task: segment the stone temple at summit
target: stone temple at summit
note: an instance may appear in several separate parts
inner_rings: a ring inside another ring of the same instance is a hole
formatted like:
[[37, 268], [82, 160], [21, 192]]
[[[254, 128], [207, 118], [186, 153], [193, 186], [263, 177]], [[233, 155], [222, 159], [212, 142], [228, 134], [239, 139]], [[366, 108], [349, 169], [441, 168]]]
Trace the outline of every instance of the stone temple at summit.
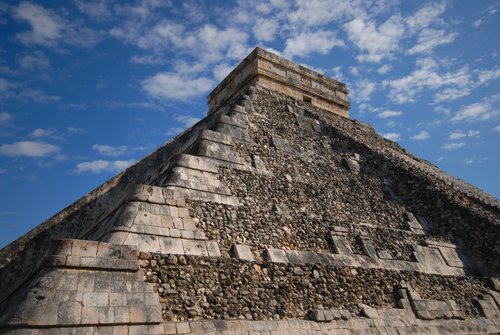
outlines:
[[0, 251], [0, 334], [110, 334], [392, 334], [500, 334], [500, 201], [478, 189], [450, 175], [377, 134], [370, 125], [349, 118], [348, 90], [346, 85], [257, 47], [208, 96], [208, 116]]

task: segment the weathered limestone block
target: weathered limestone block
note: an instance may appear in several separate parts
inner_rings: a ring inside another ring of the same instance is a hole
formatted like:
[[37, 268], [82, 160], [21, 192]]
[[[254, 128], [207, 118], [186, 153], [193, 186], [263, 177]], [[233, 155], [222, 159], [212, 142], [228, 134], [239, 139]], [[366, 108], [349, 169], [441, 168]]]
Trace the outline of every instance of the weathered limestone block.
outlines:
[[[2, 306], [3, 311], [0, 317], [0, 333], [3, 326], [29, 327], [33, 329], [52, 327], [77, 327], [83, 331], [92, 331], [91, 327], [107, 325], [111, 327], [117, 324], [144, 324], [159, 324], [163, 321], [158, 295], [154, 293], [152, 285], [143, 281], [138, 266], [138, 251], [127, 246], [119, 246], [101, 242], [80, 240], [62, 240], [54, 242], [50, 253], [55, 254], [50, 256], [64, 257], [71, 262], [40, 269], [27, 286], [28, 298], [21, 292], [16, 293], [9, 298], [9, 304]], [[141, 310], [141, 314], [132, 318], [133, 308]], [[81, 259], [79, 266], [76, 259]]]
[[288, 263], [288, 259], [285, 251], [283, 250], [271, 248], [267, 248], [266, 251], [266, 255], [269, 260], [270, 261], [274, 263]]
[[347, 239], [341, 236], [335, 235], [334, 236], [332, 232], [331, 239], [333, 249], [336, 254], [347, 255], [348, 255], [352, 254], [352, 250]]
[[236, 258], [240, 259], [241, 260], [252, 262], [254, 261], [254, 257], [252, 252], [249, 246], [240, 244], [234, 244], [232, 250]]

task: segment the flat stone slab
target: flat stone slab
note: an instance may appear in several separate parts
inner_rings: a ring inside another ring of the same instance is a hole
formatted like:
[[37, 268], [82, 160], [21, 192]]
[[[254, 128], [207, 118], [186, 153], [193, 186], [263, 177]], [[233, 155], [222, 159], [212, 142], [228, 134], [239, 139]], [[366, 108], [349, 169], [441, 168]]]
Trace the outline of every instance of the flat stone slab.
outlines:
[[240, 244], [235, 244], [232, 249], [235, 256], [237, 258], [241, 260], [252, 262], [254, 261], [254, 257], [252, 252], [249, 246]]

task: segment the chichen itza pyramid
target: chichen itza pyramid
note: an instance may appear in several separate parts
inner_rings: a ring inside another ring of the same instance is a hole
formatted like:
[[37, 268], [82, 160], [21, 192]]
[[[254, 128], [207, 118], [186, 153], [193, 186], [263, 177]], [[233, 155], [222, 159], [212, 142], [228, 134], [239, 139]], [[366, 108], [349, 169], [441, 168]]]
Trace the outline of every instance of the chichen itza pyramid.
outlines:
[[500, 334], [500, 202], [495, 198], [458, 179], [449, 176], [435, 166], [378, 135], [370, 125], [349, 118], [348, 90], [344, 84], [256, 47], [209, 95], [207, 116], [133, 166], [127, 169], [0, 251], [0, 334], [10, 334], [261, 334]]

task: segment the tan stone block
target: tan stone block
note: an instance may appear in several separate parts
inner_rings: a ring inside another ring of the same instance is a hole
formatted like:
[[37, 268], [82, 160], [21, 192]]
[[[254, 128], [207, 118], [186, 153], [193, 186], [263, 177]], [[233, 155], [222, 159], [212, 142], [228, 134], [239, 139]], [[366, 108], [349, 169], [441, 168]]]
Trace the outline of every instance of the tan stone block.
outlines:
[[98, 307], [93, 307], [85, 306], [85, 304], [82, 308], [82, 314], [81, 323], [84, 324], [98, 324], [99, 320], [99, 312]]
[[177, 334], [187, 334], [191, 333], [191, 331], [190, 326], [188, 322], [179, 322], [176, 324]]
[[73, 267], [79, 267], [80, 265], [80, 258], [79, 256], [75, 256], [71, 255], [73, 256], [66, 256], [66, 263], [65, 261], [66, 266]]
[[143, 323], [147, 322], [147, 320], [145, 312], [144, 307], [140, 306], [129, 306], [129, 319], [131, 323]]
[[114, 322], [117, 323], [128, 323], [130, 319], [129, 312], [129, 308], [126, 306], [117, 306], [119, 307], [114, 307]]
[[78, 240], [74, 240], [73, 242], [72, 255], [76, 256], [85, 257], [96, 257], [98, 245], [98, 241]]
[[109, 302], [108, 297], [108, 293], [102, 292], [87, 292], [83, 293], [83, 305], [86, 307], [95, 307], [108, 306]]
[[102, 324], [112, 324], [115, 322], [114, 319], [114, 307], [104, 306], [106, 307], [99, 307], [99, 323]]
[[171, 217], [166, 215], [162, 215], [161, 218], [162, 222], [162, 226], [166, 228], [172, 228], [174, 227], [174, 223], [172, 218]]
[[205, 241], [195, 240], [182, 240], [183, 247], [184, 251], [184, 254], [188, 255], [203, 256], [208, 256], [208, 253]]
[[127, 301], [126, 294], [124, 293], [119, 292], [115, 293], [109, 293], [109, 305], [112, 306], [127, 306]]

